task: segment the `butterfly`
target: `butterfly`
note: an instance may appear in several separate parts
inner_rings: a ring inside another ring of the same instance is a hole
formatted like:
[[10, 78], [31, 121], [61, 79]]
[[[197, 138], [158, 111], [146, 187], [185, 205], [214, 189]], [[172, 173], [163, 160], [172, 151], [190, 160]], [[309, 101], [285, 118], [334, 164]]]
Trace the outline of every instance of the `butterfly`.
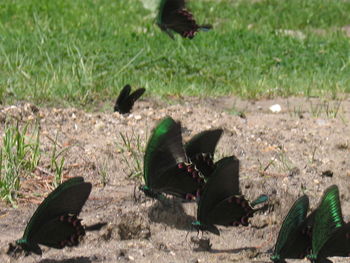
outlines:
[[129, 113], [134, 105], [135, 101], [141, 97], [145, 91], [145, 89], [144, 88], [140, 88], [136, 90], [130, 94], [131, 90], [131, 86], [127, 84], [127, 85], [124, 86], [117, 99], [114, 108], [114, 112], [118, 112], [122, 114]]
[[192, 137], [185, 145], [185, 150], [186, 154], [189, 159], [201, 173], [207, 179], [214, 171], [216, 166], [213, 161], [215, 149], [218, 142], [223, 132], [223, 129], [214, 129], [212, 130], [207, 130], [199, 133]]
[[290, 209], [281, 226], [275, 246], [275, 247], [271, 260], [276, 263], [286, 263], [285, 258], [296, 259], [301, 259], [305, 257], [311, 248], [311, 234], [314, 217], [315, 213], [312, 213], [307, 217], [309, 206], [309, 200], [308, 196], [304, 195], [298, 198]]
[[342, 216], [338, 187], [334, 184], [326, 189], [315, 215], [314, 230], [312, 233], [312, 247], [311, 254], [307, 256], [313, 263], [331, 263], [332, 261], [328, 260], [327, 257], [337, 256], [342, 257], [350, 257], [350, 223], [345, 223]]
[[61, 249], [67, 246], [76, 246], [79, 244], [79, 240], [85, 235], [85, 229], [81, 224], [81, 220], [78, 216], [82, 208], [89, 196], [92, 187], [91, 183], [85, 182], [82, 177], [75, 177], [66, 181], [60, 185], [46, 197], [36, 210], [27, 225], [22, 238], [16, 241], [16, 246], [10, 245], [9, 253], [14, 252], [18, 249], [23, 249], [28, 255], [32, 252], [41, 256], [42, 252], [39, 244], [58, 249]]
[[181, 35], [182, 37], [192, 39], [199, 30], [207, 31], [213, 27], [210, 25], [198, 25], [194, 19], [192, 14], [185, 8], [185, 0], [161, 0], [160, 2], [158, 14], [157, 19], [157, 25], [164, 31], [173, 39], [174, 39], [173, 31]]
[[267, 195], [262, 195], [250, 204], [241, 193], [239, 187], [239, 160], [234, 156], [229, 157], [225, 157], [218, 162], [215, 171], [209, 178], [200, 197], [197, 212], [197, 221], [192, 222], [192, 226], [198, 230], [208, 231], [219, 236], [220, 233], [218, 229], [215, 225], [232, 226], [240, 226], [238, 225], [248, 226], [248, 220], [258, 209], [253, 209], [254, 206], [267, 201]]
[[166, 117], [155, 127], [147, 144], [144, 157], [144, 173], [143, 173], [145, 185], [139, 187], [147, 196], [159, 199], [163, 198], [162, 193], [170, 194], [183, 199], [190, 200], [195, 199], [204, 185], [204, 181], [197, 170], [195, 169], [194, 165], [190, 163], [184, 151], [181, 132], [181, 125], [179, 122], [175, 122], [171, 117]]

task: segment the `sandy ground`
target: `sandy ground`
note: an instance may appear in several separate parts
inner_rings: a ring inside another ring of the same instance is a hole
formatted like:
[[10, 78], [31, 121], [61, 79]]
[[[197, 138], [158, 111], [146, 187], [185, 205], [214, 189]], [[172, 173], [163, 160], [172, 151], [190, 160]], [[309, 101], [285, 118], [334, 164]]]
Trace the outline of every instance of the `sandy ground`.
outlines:
[[[330, 185], [337, 184], [340, 189], [343, 213], [346, 221], [350, 221], [350, 164], [349, 160], [350, 126], [350, 100], [334, 101], [323, 101], [316, 99], [295, 98], [255, 101], [244, 101], [234, 98], [203, 99], [193, 98], [172, 99], [171, 106], [165, 102], [145, 99], [135, 104], [132, 114], [123, 116], [112, 112], [112, 103], [109, 112], [86, 112], [75, 109], [40, 108], [24, 103], [0, 108], [1, 134], [3, 134], [5, 120], [16, 118], [23, 122], [40, 120], [42, 159], [34, 177], [23, 179], [21, 193], [23, 197], [19, 199], [18, 208], [13, 208], [7, 204], [0, 202], [0, 262], [80, 262], [149, 262], [166, 263], [189, 262], [268, 262], [282, 221], [293, 201], [305, 191], [309, 196], [312, 209], [317, 205], [324, 189]], [[129, 177], [135, 173], [136, 155], [142, 165], [142, 153], [136, 150], [137, 146], [144, 148], [151, 130], [159, 120], [168, 115], [182, 122], [184, 140], [188, 140], [194, 134], [205, 129], [221, 127], [225, 130], [217, 148], [216, 159], [234, 154], [241, 160], [241, 189], [248, 199], [252, 200], [261, 194], [268, 194], [270, 198], [270, 210], [252, 217], [250, 227], [220, 227], [221, 237], [205, 233], [199, 237], [210, 238], [211, 250], [203, 252], [204, 247], [198, 245], [198, 233], [190, 229], [190, 223], [196, 218], [196, 203], [182, 203], [174, 198], [168, 205], [146, 198], [135, 187], [141, 184], [141, 177]], [[59, 149], [66, 148], [64, 177], [82, 176], [93, 184], [93, 190], [80, 216], [86, 226], [106, 221], [107, 225], [96, 231], [87, 233], [80, 246], [61, 250], [51, 249], [42, 246], [44, 252], [42, 257], [36, 255], [14, 259], [6, 255], [8, 244], [21, 237], [27, 222], [38, 205], [51, 190], [52, 174], [50, 170], [50, 156], [56, 134]], [[119, 134], [130, 137], [135, 156], [128, 152]], [[272, 113], [268, 107], [278, 103], [283, 109], [277, 113]], [[333, 258], [333, 262], [346, 262], [346, 260]], [[332, 177], [322, 176], [327, 171]]]

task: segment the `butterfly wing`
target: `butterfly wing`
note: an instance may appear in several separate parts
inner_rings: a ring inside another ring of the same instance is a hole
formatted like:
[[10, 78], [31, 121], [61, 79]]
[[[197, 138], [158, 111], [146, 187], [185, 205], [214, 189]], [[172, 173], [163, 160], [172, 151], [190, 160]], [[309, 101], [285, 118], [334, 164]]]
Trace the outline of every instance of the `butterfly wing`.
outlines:
[[168, 117], [164, 119], [157, 125], [152, 134], [147, 145], [144, 158], [144, 178], [147, 188], [152, 190], [154, 192], [162, 192], [174, 195], [186, 199], [188, 195], [195, 196], [198, 191], [202, 188], [204, 181], [198, 176], [198, 172], [191, 166], [187, 164], [187, 159], [183, 148], [180, 122], [175, 122], [172, 118]]
[[153, 184], [152, 189], [154, 188], [158, 191], [164, 193], [170, 194], [179, 197], [183, 199], [192, 199], [197, 196], [204, 185], [204, 180], [199, 177], [193, 177], [189, 171], [188, 173], [187, 167], [180, 168], [176, 165], [169, 169]]
[[185, 148], [186, 154], [191, 161], [196, 167], [204, 176], [204, 177], [208, 177], [214, 172], [215, 166], [213, 162], [213, 158], [216, 146], [223, 132], [223, 129], [216, 129], [214, 130], [209, 130], [199, 133], [194, 136], [186, 143]]
[[23, 235], [22, 239], [17, 241], [18, 244], [29, 243], [29, 244], [34, 243], [33, 238], [38, 230], [47, 222], [62, 215], [66, 214], [70, 214], [77, 215], [79, 214], [89, 195], [90, 194], [92, 185], [90, 183], [86, 183], [82, 177], [76, 177], [68, 180], [63, 183], [47, 196], [46, 198], [39, 206], [28, 223]]
[[184, 8], [185, 6], [185, 1], [183, 0], [161, 0], [160, 3], [158, 11], [157, 23], [160, 24], [167, 24], [169, 16], [173, 13]]
[[183, 37], [193, 38], [196, 32], [201, 29], [206, 31], [212, 28], [211, 25], [203, 25], [201, 26], [197, 24], [192, 15], [189, 11], [185, 9], [185, 0], [162, 0], [159, 7], [159, 11], [157, 21], [158, 26], [164, 31], [167, 32], [170, 37], [173, 38], [172, 32], [169, 30], [172, 30], [178, 33]]
[[342, 226], [335, 229], [331, 234], [322, 247], [318, 253], [318, 258], [322, 259], [323, 258], [336, 256], [341, 257], [349, 257], [350, 255], [350, 221]]
[[208, 216], [214, 208], [218, 204], [225, 199], [233, 195], [240, 195], [239, 182], [239, 160], [234, 156], [230, 157], [226, 157], [219, 161], [217, 166], [214, 172], [207, 182], [204, 188], [198, 205], [197, 216], [198, 220], [202, 223], [206, 224], [210, 224], [212, 223], [208, 220]]
[[333, 185], [328, 188], [325, 191], [320, 204], [315, 214], [314, 225], [312, 233], [312, 253], [309, 257], [314, 260], [317, 259], [320, 252], [324, 245], [331, 236], [332, 233], [335, 229], [344, 225], [344, 223], [341, 210], [338, 187], [335, 185]]
[[137, 100], [144, 94], [145, 90], [145, 88], [140, 88], [136, 90], [130, 94], [129, 98], [132, 104], [131, 107], [132, 107], [136, 100]]
[[131, 91], [131, 86], [128, 84], [124, 86], [119, 95], [117, 99], [114, 107], [114, 111], [122, 114], [127, 113], [131, 110], [127, 104], [128, 98]]
[[236, 226], [240, 225], [247, 226], [248, 224], [248, 218], [253, 216], [254, 211], [247, 200], [242, 196], [231, 196], [216, 204], [206, 216], [205, 221], [215, 225], [232, 226]]
[[66, 246], [75, 246], [79, 244], [79, 239], [85, 235], [85, 230], [81, 225], [79, 220], [75, 216], [63, 215], [64, 216], [57, 217], [49, 221], [44, 223], [33, 235], [32, 240], [33, 243], [41, 244], [50, 247], [61, 249]]
[[303, 225], [306, 220], [306, 217], [309, 206], [309, 198], [305, 195], [304, 195], [298, 199], [297, 199], [289, 211], [283, 222], [280, 230], [278, 236], [273, 254], [270, 259], [274, 262], [280, 262], [280, 260], [287, 258], [302, 258], [306, 251], [307, 247], [304, 236], [301, 230]]

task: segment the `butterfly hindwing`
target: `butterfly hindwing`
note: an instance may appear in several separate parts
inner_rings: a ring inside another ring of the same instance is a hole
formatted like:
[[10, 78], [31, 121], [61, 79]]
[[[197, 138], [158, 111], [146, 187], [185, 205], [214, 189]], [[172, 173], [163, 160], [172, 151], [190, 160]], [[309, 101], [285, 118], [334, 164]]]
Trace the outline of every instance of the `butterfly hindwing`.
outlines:
[[217, 129], [213, 130], [209, 130], [201, 132], [192, 137], [186, 144], [185, 147], [186, 154], [191, 161], [202, 174], [204, 177], [208, 177], [215, 171], [215, 166], [213, 160], [215, 149], [220, 138], [223, 132], [223, 129]]
[[335, 229], [334, 230], [330, 235], [318, 253], [318, 258], [322, 259], [324, 258], [336, 256], [341, 257], [349, 257], [350, 255], [350, 221], [342, 226]]

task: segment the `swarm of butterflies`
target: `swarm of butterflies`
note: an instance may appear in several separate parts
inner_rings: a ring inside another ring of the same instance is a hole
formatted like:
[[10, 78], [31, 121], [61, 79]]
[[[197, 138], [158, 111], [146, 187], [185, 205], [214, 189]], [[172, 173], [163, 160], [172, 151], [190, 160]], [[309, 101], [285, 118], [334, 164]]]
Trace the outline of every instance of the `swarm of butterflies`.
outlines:
[[[195, 135], [183, 145], [180, 123], [175, 121], [169, 116], [160, 121], [153, 131], [147, 145], [144, 157], [144, 179], [145, 185], [139, 186], [145, 195], [154, 199], [163, 200], [169, 195], [188, 201], [195, 200], [198, 204], [196, 221], [192, 222], [192, 227], [198, 230], [207, 231], [220, 236], [220, 232], [216, 225], [227, 226], [248, 226], [250, 218], [258, 211], [262, 210], [265, 206], [255, 207], [268, 201], [267, 195], [262, 195], [250, 203], [240, 191], [239, 182], [239, 161], [235, 156], [225, 157], [214, 163], [214, 153], [218, 142], [223, 132], [222, 129], [206, 130]], [[313, 263], [330, 263], [329, 256], [350, 257], [350, 223], [345, 223], [342, 214], [338, 188], [335, 184], [325, 190], [319, 206], [308, 215], [309, 205], [309, 196], [304, 195], [297, 199], [289, 211], [282, 224], [271, 259], [275, 263], [283, 263], [287, 259], [302, 259], [306, 257]], [[48, 195], [44, 201], [40, 204], [27, 225], [22, 238], [9, 246], [8, 254], [13, 255], [20, 252], [42, 254], [39, 244], [58, 249], [77, 246], [85, 234], [87, 228], [82, 225], [78, 216], [90, 194], [92, 185], [81, 177], [74, 177], [64, 182]]]
[[[255, 213], [264, 209], [269, 196], [262, 194], [250, 203], [242, 193], [239, 186], [239, 160], [234, 156], [225, 157], [218, 161], [214, 162], [214, 152], [224, 130], [220, 129], [206, 130], [196, 135], [184, 144], [182, 139], [181, 124], [168, 117], [160, 121], [153, 131], [147, 145], [144, 157], [144, 184], [138, 188], [148, 197], [159, 200], [165, 200], [168, 195], [188, 201], [194, 201], [198, 204], [197, 213], [197, 220], [192, 223], [192, 227], [198, 230], [220, 235], [217, 225], [224, 226], [249, 226], [249, 220]], [[309, 199], [306, 194], [296, 200], [284, 220], [279, 233], [271, 259], [275, 263], [283, 263], [287, 259], [301, 259], [306, 258], [315, 263], [326, 263], [333, 262], [326, 258], [335, 256], [350, 257], [350, 223], [345, 223], [342, 215], [338, 187], [333, 185], [325, 190], [319, 206], [308, 215], [309, 205]], [[64, 182], [48, 195], [45, 200], [41, 203], [29, 221], [22, 237], [9, 246], [8, 254], [15, 255], [20, 252], [42, 254], [41, 245], [58, 249], [77, 246], [88, 230], [92, 230], [82, 224], [78, 217], [91, 192], [92, 185], [81, 177], [74, 177]], [[185, 0], [161, 0], [156, 24], [172, 38], [174, 38], [173, 32], [178, 33], [183, 37], [192, 39], [199, 30], [208, 31], [212, 25], [198, 25], [190, 12], [185, 9]], [[114, 106], [114, 111], [124, 114], [130, 112], [136, 100], [142, 96], [146, 89], [141, 88], [131, 93], [131, 85], [126, 85], [122, 90]]]

